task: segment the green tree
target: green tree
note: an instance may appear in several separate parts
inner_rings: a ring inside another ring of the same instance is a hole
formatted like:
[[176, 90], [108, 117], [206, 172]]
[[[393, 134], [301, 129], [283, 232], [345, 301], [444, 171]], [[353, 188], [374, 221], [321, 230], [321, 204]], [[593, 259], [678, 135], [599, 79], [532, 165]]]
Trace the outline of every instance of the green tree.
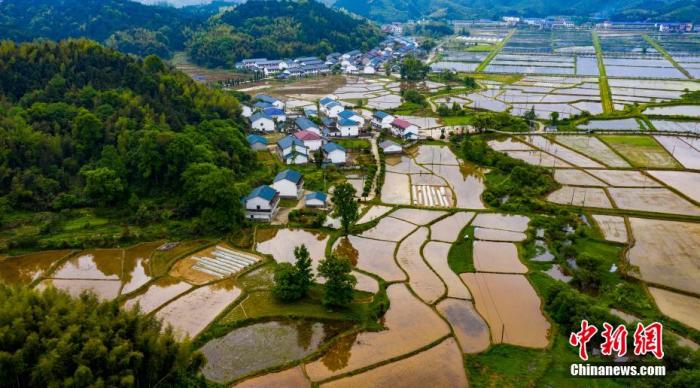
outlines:
[[342, 308], [347, 307], [353, 300], [353, 289], [358, 280], [351, 274], [352, 266], [348, 258], [331, 256], [321, 261], [318, 268], [319, 275], [326, 279], [323, 301], [324, 306]]
[[304, 244], [295, 248], [294, 253], [296, 260], [295, 265], [284, 263], [279, 264], [275, 270], [274, 279], [275, 284], [273, 290], [275, 297], [285, 302], [291, 302], [296, 301], [306, 296], [313, 282], [312, 264], [309, 252]]
[[559, 117], [559, 113], [555, 111], [550, 113], [550, 122], [552, 126], [556, 126], [558, 123]]
[[183, 177], [186, 203], [189, 208], [200, 214], [202, 225], [209, 229], [224, 231], [229, 231], [240, 225], [243, 219], [243, 213], [240, 204], [241, 194], [236, 188], [232, 172], [225, 168], [221, 168], [209, 163], [194, 163], [184, 172]]
[[475, 79], [474, 78], [469, 76], [465, 76], [463, 82], [464, 86], [470, 89], [477, 89], [479, 86]]
[[412, 55], [406, 55], [400, 65], [400, 70], [401, 78], [405, 80], [414, 81], [420, 81], [425, 79], [430, 69], [428, 65], [423, 64], [421, 60]]
[[404, 101], [407, 102], [416, 104], [421, 105], [425, 105], [426, 99], [416, 88], [410, 88], [403, 90], [402, 95]]
[[359, 207], [355, 199], [356, 191], [353, 186], [348, 183], [344, 183], [336, 186], [333, 193], [332, 202], [335, 208], [334, 213], [335, 217], [340, 217], [344, 233], [346, 236], [349, 232], [350, 225], [357, 221], [359, 214]]
[[114, 202], [122, 196], [124, 189], [121, 179], [114, 170], [105, 167], [102, 167], [91, 170], [85, 170], [81, 173], [85, 178], [85, 195], [92, 201], [97, 203], [101, 207]]
[[441, 117], [449, 116], [451, 112], [449, 108], [448, 108], [446, 104], [443, 103], [438, 106], [437, 111], [438, 115], [443, 116]]
[[185, 386], [195, 384], [193, 377], [202, 365], [203, 357], [193, 351], [188, 341], [176, 342], [171, 328], [162, 328], [161, 322], [154, 317], [144, 315], [135, 308], [130, 310], [121, 309], [117, 301], [101, 302], [93, 295], [85, 293], [78, 298], [71, 298], [67, 293], [51, 288], [40, 291], [21, 286], [13, 288], [0, 282], [0, 332], [7, 333], [0, 342], [0, 381], [13, 386], [153, 386], [160, 384], [167, 386]]

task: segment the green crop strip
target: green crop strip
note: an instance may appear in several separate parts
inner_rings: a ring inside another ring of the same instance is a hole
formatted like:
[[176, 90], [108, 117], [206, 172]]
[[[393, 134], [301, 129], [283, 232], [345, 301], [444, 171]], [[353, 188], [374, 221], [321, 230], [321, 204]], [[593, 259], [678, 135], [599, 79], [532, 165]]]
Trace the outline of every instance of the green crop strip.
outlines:
[[606, 73], [603, 57], [603, 53], [598, 35], [595, 31], [592, 31], [592, 38], [596, 53], [598, 69], [599, 69], [599, 85], [601, 98], [604, 112], [606, 113], [610, 113], [614, 111], [614, 107]]
[[642, 36], [644, 40], [648, 43], [658, 52], [683, 74], [690, 79], [694, 78], [688, 73], [688, 71], [683, 68], [680, 64], [676, 62], [666, 50], [657, 42], [646, 34], [643, 34]]
[[516, 30], [511, 30], [501, 42], [497, 44], [493, 51], [488, 55], [476, 69], [475, 72], [481, 72], [485, 70], [488, 65], [500, 52], [514, 34]]

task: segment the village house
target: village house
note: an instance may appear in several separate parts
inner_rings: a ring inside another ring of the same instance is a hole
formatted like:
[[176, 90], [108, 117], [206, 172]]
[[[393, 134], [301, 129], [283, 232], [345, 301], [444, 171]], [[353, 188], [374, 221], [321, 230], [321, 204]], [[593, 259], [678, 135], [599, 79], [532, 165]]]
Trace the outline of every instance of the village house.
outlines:
[[394, 142], [390, 140], [385, 140], [379, 144], [379, 146], [382, 150], [384, 154], [399, 154], [403, 152], [403, 149], [401, 145]]
[[281, 110], [285, 110], [285, 103], [275, 98], [268, 95], [263, 94], [259, 94], [255, 96], [255, 99], [261, 102], [269, 104], [271, 106]]
[[322, 148], [324, 158], [324, 162], [333, 164], [337, 165], [346, 163], [346, 152], [344, 148], [337, 144], [332, 142], [325, 144]]
[[321, 134], [320, 128], [312, 121], [305, 117], [299, 117], [295, 119], [295, 126], [301, 131], [310, 131], [315, 133], [319, 135]]
[[307, 118], [318, 117], [318, 112], [316, 108], [310, 107], [305, 107], [303, 111], [304, 111], [304, 114]]
[[256, 188], [241, 200], [245, 206], [246, 218], [252, 220], [265, 221], [270, 222], [277, 215], [280, 198], [279, 193], [271, 187], [266, 185], [263, 185]]
[[364, 126], [365, 122], [365, 118], [359, 114], [351, 110], [343, 110], [345, 111], [341, 111], [338, 115], [339, 118], [351, 120], [356, 122], [360, 124], [360, 126]]
[[252, 116], [253, 112], [252, 108], [246, 105], [241, 105], [241, 116], [245, 118], [248, 118]]
[[305, 206], [315, 208], [325, 208], [327, 204], [327, 194], [320, 192], [311, 192], [305, 196]]
[[403, 119], [399, 118], [395, 118], [391, 124], [391, 132], [396, 136], [400, 137], [404, 139], [409, 139], [413, 140], [418, 138], [419, 128], [415, 125]]
[[297, 171], [291, 169], [287, 169], [277, 174], [273, 181], [272, 188], [278, 191], [281, 198], [293, 198], [298, 199], [302, 197], [304, 182], [302, 174]]
[[339, 136], [344, 137], [355, 137], [359, 136], [360, 123], [352, 120], [342, 118], [338, 120], [336, 125]]
[[326, 97], [320, 100], [321, 111], [328, 117], [335, 118], [339, 116], [337, 115], [345, 109], [341, 104], [334, 100], [328, 97]]
[[246, 139], [251, 148], [252, 149], [256, 151], [262, 151], [267, 150], [268, 140], [265, 138], [261, 136], [251, 134], [246, 137]]
[[323, 138], [317, 133], [310, 130], [306, 130], [302, 131], [295, 132], [293, 136], [302, 141], [305, 146], [307, 147], [308, 151], [314, 152], [321, 148], [323, 144]]
[[288, 135], [281, 139], [277, 143], [277, 152], [282, 160], [287, 164], [306, 164], [308, 161], [308, 150], [302, 141], [291, 135]]
[[270, 107], [263, 110], [263, 113], [270, 117], [277, 123], [283, 123], [285, 122], [287, 117], [284, 111], [280, 109], [274, 107]]
[[395, 117], [389, 114], [382, 111], [376, 111], [372, 117], [371, 124], [373, 128], [380, 129], [387, 129], [391, 128], [391, 123], [394, 121]]
[[251, 123], [251, 130], [256, 131], [260, 131], [268, 133], [275, 131], [275, 123], [272, 117], [269, 116], [262, 112], [257, 112], [250, 117]]

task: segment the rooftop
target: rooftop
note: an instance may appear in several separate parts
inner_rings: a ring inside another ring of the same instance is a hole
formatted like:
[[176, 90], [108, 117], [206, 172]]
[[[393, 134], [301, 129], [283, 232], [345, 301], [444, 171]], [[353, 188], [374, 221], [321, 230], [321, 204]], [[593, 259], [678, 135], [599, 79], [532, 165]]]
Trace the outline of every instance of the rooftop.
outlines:
[[302, 174], [299, 172], [291, 169], [287, 169], [277, 174], [273, 181], [273, 182], [277, 182], [283, 180], [287, 180], [297, 184], [302, 180]]
[[345, 152], [345, 149], [341, 146], [336, 143], [329, 142], [323, 146], [323, 149], [324, 151], [329, 153], [338, 150], [344, 152]]
[[245, 201], [259, 197], [264, 199], [268, 201], [272, 201], [278, 193], [275, 189], [267, 185], [261, 185], [256, 188], [247, 195], [244, 199]]
[[252, 144], [259, 143], [266, 145], [268, 144], [268, 140], [265, 138], [261, 136], [251, 134], [246, 137], [248, 143], [252, 145]]

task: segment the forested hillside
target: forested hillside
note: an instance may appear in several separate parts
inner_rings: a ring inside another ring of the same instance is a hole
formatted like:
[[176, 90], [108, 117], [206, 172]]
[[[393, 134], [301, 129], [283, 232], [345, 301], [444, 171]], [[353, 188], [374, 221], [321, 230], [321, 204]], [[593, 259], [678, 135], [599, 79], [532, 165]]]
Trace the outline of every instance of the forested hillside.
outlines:
[[139, 223], [165, 219], [195, 219], [202, 230], [232, 230], [240, 224], [242, 217], [240, 198], [247, 186], [242, 180], [254, 167], [255, 159], [244, 138], [237, 99], [199, 85], [183, 74], [169, 68], [154, 55], [140, 61], [87, 40], [71, 40], [58, 43], [46, 42], [20, 45], [7, 41], [0, 43], [0, 206], [15, 211], [58, 211], [85, 207], [110, 208]]
[[510, 15], [530, 17], [541, 17], [556, 15], [609, 18], [613, 20], [647, 20], [670, 21], [700, 21], [700, 12], [693, 12], [699, 9], [700, 1], [663, 0], [651, 2], [639, 0], [583, 0], [565, 1], [527, 0], [497, 0], [493, 1], [483, 0], [338, 0], [333, 3], [335, 7], [344, 8], [354, 13], [380, 21], [403, 21], [422, 18], [447, 19], [497, 18]]
[[209, 66], [231, 66], [237, 61], [243, 58], [258, 57], [281, 58], [305, 55], [322, 55], [337, 51], [345, 51], [355, 49], [370, 49], [381, 41], [381, 33], [375, 25], [329, 8], [322, 4], [312, 0], [295, 1], [287, 0], [256, 0], [249, 1], [218, 17], [211, 18], [210, 25], [197, 32], [189, 43], [188, 51], [192, 59], [199, 64]]
[[83, 37], [104, 42], [116, 34], [115, 47], [123, 51], [142, 55], [149, 52], [141, 49], [153, 44], [157, 47], [166, 47], [168, 52], [156, 51], [162, 56], [169, 56], [171, 50], [178, 50], [183, 48], [189, 32], [210, 15], [202, 15], [170, 7], [150, 6], [127, 0], [2, 0], [0, 4], [0, 38], [18, 41], [26, 41], [41, 37], [56, 40], [72, 37]]

